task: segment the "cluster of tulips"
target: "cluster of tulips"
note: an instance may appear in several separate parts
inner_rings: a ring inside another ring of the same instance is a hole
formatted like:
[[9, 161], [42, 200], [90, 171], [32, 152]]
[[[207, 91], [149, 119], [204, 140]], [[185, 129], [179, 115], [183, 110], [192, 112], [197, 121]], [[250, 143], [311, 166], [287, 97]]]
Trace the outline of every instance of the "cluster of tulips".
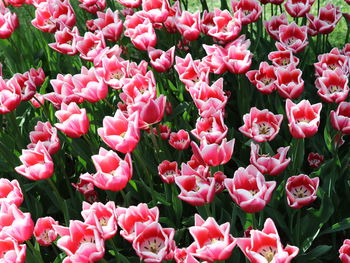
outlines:
[[[231, 0], [231, 10], [225, 0], [221, 0], [221, 7], [209, 12], [206, 0], [200, 0], [204, 10], [193, 13], [187, 10], [188, 1], [152, 0], [79, 0], [79, 18], [75, 7], [67, 0], [0, 0], [0, 39], [11, 39], [19, 25], [17, 15], [12, 11], [29, 5], [34, 11], [32, 23], [20, 27], [34, 27], [51, 37], [52, 43], [44, 43], [46, 52], [58, 52], [60, 56], [69, 56], [79, 72], [75, 74], [54, 72], [43, 67], [31, 68], [26, 73], [14, 73], [0, 64], [0, 114], [11, 117], [2, 126], [18, 125], [14, 113], [27, 102], [33, 114], [40, 111], [40, 119], [29, 133], [30, 144], [14, 157], [22, 163], [12, 169], [16, 173], [11, 178], [20, 175], [32, 181], [47, 180], [64, 215], [65, 225], [48, 215], [33, 220], [30, 211], [24, 212], [19, 208], [27, 197], [20, 180], [0, 178], [0, 262], [25, 263], [28, 246], [32, 258], [41, 263], [47, 262], [40, 249], [30, 241], [33, 235], [39, 246], [58, 248], [65, 253], [63, 263], [91, 263], [115, 256], [116, 262], [124, 257], [115, 241], [118, 232], [141, 261], [153, 263], [171, 260], [188, 263], [232, 260], [236, 245], [251, 263], [290, 263], [301, 251], [303, 257], [319, 233], [315, 234], [306, 248], [300, 239], [300, 212], [310, 208], [318, 197], [328, 198], [318, 190], [323, 179], [318, 174], [302, 172], [299, 158], [303, 158], [305, 139], [313, 137], [320, 131], [322, 107], [326, 117], [326, 136], [330, 137], [328, 149], [334, 157], [334, 163], [340, 163], [338, 153], [350, 133], [350, 104], [348, 100], [350, 65], [350, 43], [345, 43], [340, 47], [326, 50], [328, 37], [343, 16], [350, 26], [350, 14], [330, 3], [318, 9], [316, 15], [310, 11], [315, 0], [286, 0], [284, 8], [293, 21], [282, 10], [283, 0]], [[76, 189], [75, 198], [82, 201], [81, 220], [68, 217], [64, 201], [55, 183], [59, 181], [63, 157], [56, 153], [68, 150], [67, 144], [79, 139], [87, 143], [94, 155], [90, 154], [95, 171], [75, 171], [72, 177], [66, 177], [68, 187]], [[170, 202], [183, 202], [194, 213], [181, 230], [170, 226], [160, 216], [166, 208], [156, 191], [171, 191]], [[296, 238], [290, 241], [279, 235], [277, 228], [287, 232], [281, 221], [262, 213], [274, 198], [287, 204], [283, 209], [293, 209], [292, 223], [296, 214]], [[141, 177], [147, 177], [149, 192], [162, 203], [130, 203], [113, 200], [111, 192], [120, 192], [125, 202], [125, 191], [130, 188], [143, 191], [134, 181], [143, 181]], [[238, 224], [218, 220], [215, 205], [224, 215], [225, 206], [234, 207], [245, 215], [246, 221], [240, 226], [243, 234], [233, 236], [232, 231]], [[245, 105], [244, 88], [270, 101], [271, 95], [282, 105], [276, 113], [256, 105]], [[277, 48], [261, 56], [271, 61], [254, 61], [260, 40], [265, 38]], [[310, 169], [317, 171], [324, 165], [325, 155], [310, 151], [307, 159]], [[350, 240], [342, 238], [343, 246], [338, 250], [342, 263], [350, 263]], [[140, 145], [145, 144], [151, 142], [157, 163], [145, 164], [146, 153], [142, 153]], [[236, 130], [228, 124], [232, 110], [229, 102], [236, 94], [238, 112]], [[303, 76], [307, 56], [312, 53], [317, 59], [310, 66], [315, 77], [314, 83], [308, 83], [310, 76]], [[276, 141], [285, 122], [291, 145], [285, 140]], [[214, 200], [228, 194], [232, 201], [219, 208]], [[271, 4], [271, 17], [262, 23], [262, 14], [266, 4]], [[233, 152], [237, 145], [243, 149], [250, 146], [250, 154], [239, 156]], [[237, 82], [237, 91], [231, 92], [228, 86], [233, 75]], [[96, 116], [100, 108], [108, 108], [111, 116], [104, 114], [101, 120]], [[193, 242], [178, 239], [187, 228]], [[307, 90], [318, 95], [318, 103], [304, 95]], [[150, 165], [158, 172], [159, 177], [153, 177], [146, 171]], [[186, 125], [175, 125], [177, 117], [188, 120]], [[187, 107], [181, 116], [179, 109], [188, 97]], [[350, 164], [344, 156], [344, 172]], [[105, 203], [99, 202], [100, 196], [106, 195]], [[164, 36], [171, 36], [171, 46]], [[257, 226], [255, 214], [261, 217]], [[4, 79], [9, 70], [11, 75], [9, 79]], [[234, 157], [240, 161], [232, 165]], [[295, 246], [283, 244], [292, 241]], [[135, 180], [135, 166], [138, 172]]]

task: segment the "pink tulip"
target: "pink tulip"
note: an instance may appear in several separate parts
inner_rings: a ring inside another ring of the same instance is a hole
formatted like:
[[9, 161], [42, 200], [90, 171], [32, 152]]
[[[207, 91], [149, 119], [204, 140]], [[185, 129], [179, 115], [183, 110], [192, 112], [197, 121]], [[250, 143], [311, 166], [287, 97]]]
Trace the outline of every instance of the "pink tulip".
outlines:
[[130, 154], [126, 155], [124, 160], [119, 157], [116, 153], [112, 151], [108, 151], [101, 147], [98, 155], [92, 156], [92, 159], [97, 172], [97, 173], [93, 175], [87, 174], [81, 175], [80, 178], [87, 181], [93, 183], [97, 187], [104, 190], [119, 191], [125, 188], [132, 176], [132, 163]]
[[158, 130], [160, 134], [162, 140], [168, 140], [168, 139], [170, 135], [171, 130], [168, 125], [164, 125], [158, 124], [156, 128], [153, 128], [153, 133], [156, 135], [158, 135]]
[[54, 92], [48, 93], [44, 95], [45, 99], [50, 101], [56, 108], [60, 108], [62, 103], [69, 104], [72, 102], [79, 104], [83, 102], [84, 98], [77, 94], [77, 89], [76, 89], [72, 80], [72, 75], [70, 74], [65, 75], [59, 74], [58, 74], [56, 78], [57, 79], [51, 79], [50, 82], [54, 90]]
[[177, 132], [171, 132], [170, 135], [169, 140], [169, 144], [174, 148], [178, 150], [183, 150], [188, 148], [190, 144], [190, 140], [189, 133], [186, 131], [182, 129]]
[[135, 238], [132, 243], [133, 247], [140, 259], [147, 263], [159, 263], [165, 260], [170, 260], [173, 256], [173, 252], [172, 252], [175, 247], [174, 237], [175, 231], [173, 228], [162, 228], [158, 222], [154, 222], [148, 225], [140, 223], [135, 223]]
[[[82, 210], [81, 214], [87, 224], [95, 224], [97, 221], [102, 230], [102, 236], [104, 240], [110, 239], [116, 234], [117, 230], [117, 221], [116, 217], [115, 212], [116, 207], [114, 201], [110, 201], [105, 204], [95, 202], [92, 205], [86, 202], [83, 202]], [[97, 220], [94, 219], [97, 218]]]
[[78, 53], [77, 46], [76, 48], [77, 41], [81, 39], [80, 35], [79, 37], [79, 32], [77, 27], [74, 27], [72, 30], [67, 27], [62, 28], [64, 29], [55, 32], [55, 38], [56, 42], [49, 44], [50, 47], [60, 53], [70, 55], [74, 55]]
[[12, 111], [18, 106], [21, 101], [21, 89], [17, 82], [13, 80], [12, 80], [5, 82], [1, 76], [0, 77], [0, 114], [5, 114]]
[[285, 4], [285, 8], [288, 14], [292, 16], [293, 17], [302, 17], [306, 15], [310, 10], [315, 0], [287, 0]]
[[266, 109], [260, 110], [255, 107], [250, 109], [250, 113], [243, 115], [244, 125], [239, 128], [239, 131], [243, 133], [246, 136], [253, 139], [258, 142], [270, 141], [274, 139], [278, 133], [284, 116], [280, 114], [276, 115]]
[[9, 181], [8, 179], [4, 178], [0, 178], [0, 206], [1, 208], [1, 204], [5, 202], [10, 205], [14, 204], [18, 207], [22, 204], [23, 200], [23, 195], [18, 181], [16, 180]]
[[26, 245], [19, 245], [17, 241], [11, 237], [5, 237], [7, 238], [0, 239], [0, 261], [4, 262], [19, 263], [24, 263], [26, 258]]
[[272, 181], [270, 182], [266, 182], [263, 175], [259, 171], [255, 166], [250, 165], [245, 169], [241, 167], [234, 173], [233, 179], [225, 179], [224, 183], [229, 192], [229, 193], [232, 198], [245, 212], [250, 213], [255, 213], [261, 211], [269, 202], [271, 198], [273, 191], [276, 186], [276, 182]]
[[102, 67], [97, 69], [96, 72], [99, 77], [101, 77], [106, 84], [114, 89], [121, 89], [123, 85], [125, 82], [127, 75], [127, 61], [123, 61], [115, 56], [111, 57], [113, 58], [108, 58], [106, 57], [101, 60], [102, 66]]
[[18, 243], [22, 243], [30, 239], [33, 233], [34, 228], [34, 224], [31, 218], [31, 213], [24, 213], [14, 204], [10, 204], [3, 202], [0, 208], [0, 239], [5, 239], [3, 238], [11, 237], [15, 239]]
[[150, 20], [153, 23], [162, 23], [166, 21], [169, 14], [170, 5], [169, 4], [168, 0], [143, 0], [142, 3], [142, 8], [146, 15]]
[[147, 102], [145, 102], [139, 101], [139, 102], [132, 105], [128, 106], [127, 110], [129, 115], [135, 114], [135, 112], [138, 112], [139, 118], [138, 126], [142, 129], [148, 129], [150, 125], [160, 122], [163, 118], [164, 114], [166, 99], [165, 95], [160, 95], [159, 97], [155, 99], [151, 99]]
[[347, 98], [349, 92], [348, 81], [348, 76], [344, 75], [341, 69], [338, 68], [334, 70], [324, 70], [322, 73], [322, 77], [318, 77], [315, 82], [315, 85], [318, 90], [318, 94], [322, 99], [324, 101], [328, 103], [339, 103], [343, 101]]
[[251, 143], [250, 162], [253, 165], [263, 174], [266, 175], [276, 176], [283, 172], [291, 161], [291, 158], [286, 158], [288, 152], [290, 147], [289, 146], [285, 147], [281, 147], [277, 149], [277, 154], [273, 156], [267, 155], [269, 154], [264, 155], [260, 155], [259, 152], [259, 145], [257, 144]]
[[287, 50], [283, 51], [277, 51], [271, 52], [268, 54], [268, 58], [272, 63], [274, 66], [279, 67], [287, 67], [291, 64], [292, 64], [296, 67], [299, 63], [299, 59], [295, 56], [294, 56], [292, 51], [290, 50]]
[[99, 11], [103, 11], [106, 7], [106, 0], [79, 0], [80, 3], [79, 7], [85, 10], [90, 13], [95, 14]]
[[142, 0], [115, 0], [118, 2], [122, 5], [128, 8], [138, 8], [141, 4]]
[[76, 22], [76, 18], [74, 12], [74, 10], [70, 4], [68, 0], [60, 1], [62, 0], [49, 0], [41, 2], [37, 6], [35, 12], [35, 18], [31, 22], [33, 26], [42, 31], [45, 32], [53, 33], [62, 26], [70, 28], [74, 26]]
[[322, 103], [313, 104], [312, 106], [308, 100], [303, 100], [297, 104], [295, 104], [289, 99], [287, 99], [286, 104], [286, 111], [289, 122], [289, 129], [292, 136], [298, 139], [307, 137], [311, 137], [317, 132], [320, 121], [320, 114], [322, 107]]
[[101, 31], [98, 31], [100, 32], [93, 34], [95, 33], [87, 32], [85, 33], [84, 37], [78, 39], [76, 45], [76, 47], [80, 54], [80, 57], [85, 60], [89, 61], [93, 61], [96, 56], [98, 56], [106, 46], [105, 41], [103, 35]]
[[342, 70], [343, 74], [348, 75], [349, 71], [349, 60], [347, 56], [341, 54], [340, 50], [338, 48], [334, 48], [328, 53], [322, 54], [318, 56], [318, 62], [313, 64], [315, 65], [314, 66], [316, 71], [316, 76], [322, 76], [323, 72], [323, 71], [328, 70], [333, 70], [333, 71], [339, 68]]
[[340, 7], [335, 7], [333, 4], [329, 3], [324, 7], [320, 8], [319, 11], [318, 17], [316, 17], [312, 14], [306, 14], [307, 19], [309, 20], [308, 29], [308, 34], [312, 36], [314, 36], [317, 34], [328, 34], [332, 32], [335, 28], [342, 16], [342, 14], [339, 8]]
[[11, 11], [2, 4], [0, 4], [0, 39], [5, 39], [9, 38], [14, 31], [19, 25], [18, 19], [16, 13], [11, 13]]
[[350, 102], [341, 102], [338, 106], [336, 111], [331, 111], [330, 115], [331, 117], [331, 124], [334, 129], [338, 131], [341, 131], [343, 134], [350, 135]]
[[[78, 191], [83, 194], [87, 194], [94, 191], [94, 185], [91, 183], [79, 177], [79, 182], [75, 183], [77, 184], [72, 183], [72, 186]], [[87, 176], [83, 174], [82, 174], [79, 176]]]
[[195, 213], [195, 226], [190, 227], [189, 230], [191, 234], [195, 241], [190, 246], [190, 250], [193, 251], [192, 255], [206, 261], [210, 262], [227, 260], [231, 255], [232, 251], [236, 244], [236, 240], [230, 233], [230, 223], [226, 223], [219, 225], [213, 217], [209, 217], [205, 220], [199, 215]]
[[247, 72], [246, 75], [250, 82], [263, 94], [269, 94], [273, 92], [276, 88], [276, 84], [277, 77], [275, 73], [275, 68], [274, 66], [270, 66], [267, 62], [261, 62], [259, 66], [259, 70], [252, 70]]
[[154, 47], [156, 45], [157, 39], [153, 26], [151, 22], [143, 11], [139, 11], [131, 16], [127, 16], [124, 25], [126, 28], [124, 35], [130, 38], [134, 46], [139, 49], [145, 51], [150, 47]]
[[174, 259], [176, 263], [199, 263], [199, 260], [198, 262], [187, 248], [175, 248], [174, 253]]
[[65, 262], [69, 263], [78, 262], [95, 262], [103, 258], [105, 252], [104, 241], [101, 235], [100, 229], [96, 227], [96, 225], [87, 224], [77, 220], [70, 220], [70, 224], [69, 227], [65, 227], [57, 225], [53, 225], [55, 231], [59, 234], [60, 238], [57, 242], [57, 246], [67, 254], [67, 259], [66, 257]]
[[202, 60], [210, 70], [210, 72], [214, 73], [215, 74], [223, 74], [228, 70], [226, 65], [223, 60], [222, 55], [226, 52], [223, 47], [220, 46], [215, 44], [210, 46], [208, 45], [203, 44], [203, 48], [204, 48], [207, 55], [208, 56], [203, 57]]
[[277, 89], [279, 93], [283, 98], [294, 99], [298, 98], [302, 93], [304, 90], [304, 82], [302, 78], [302, 72], [300, 69], [296, 69], [294, 65], [292, 64], [284, 68], [282, 67], [277, 68], [275, 72], [277, 79], [276, 83]]
[[222, 54], [223, 60], [227, 68], [231, 73], [236, 74], [245, 74], [249, 69], [252, 62], [252, 59], [253, 55], [248, 49], [250, 45], [250, 40], [245, 40], [245, 35], [243, 35], [239, 37], [239, 38], [225, 46], [225, 49], [222, 49]]
[[297, 209], [309, 204], [314, 201], [317, 197], [316, 195], [319, 183], [319, 177], [311, 178], [303, 174], [299, 174], [301, 175], [289, 177], [287, 181], [285, 186], [288, 204], [291, 207]]
[[178, 169], [178, 166], [176, 161], [172, 162], [170, 162], [166, 160], [162, 161], [158, 166], [158, 173], [161, 179], [164, 183], [171, 184], [175, 182], [175, 177], [180, 175], [180, 173]]
[[278, 41], [279, 39], [279, 27], [282, 25], [288, 25], [288, 22], [287, 17], [285, 13], [283, 13], [279, 16], [272, 16], [269, 21], [264, 21], [264, 25], [266, 29], [266, 30], [273, 39]]
[[203, 175], [206, 171], [196, 171], [186, 164], [183, 163], [181, 169], [181, 175], [175, 178], [175, 182], [181, 191], [180, 195], [178, 197], [182, 200], [190, 204], [195, 206], [199, 206], [204, 205], [211, 202], [214, 198], [215, 192], [215, 182], [213, 179], [211, 182], [205, 177]]
[[281, 25], [279, 28], [279, 42], [275, 45], [277, 46], [279, 50], [290, 50], [294, 53], [298, 53], [304, 49], [308, 44], [307, 37], [307, 28], [308, 27], [304, 26], [299, 27], [295, 22], [290, 23], [292, 24], [286, 25]]
[[350, 263], [350, 241], [349, 239], [345, 239], [343, 242], [343, 243], [339, 250], [339, 257], [342, 263]]
[[225, 164], [231, 159], [233, 151], [235, 140], [236, 139], [233, 139], [227, 142], [226, 138], [222, 140], [221, 144], [214, 143], [210, 144], [208, 144], [205, 140], [201, 142], [201, 144], [199, 148], [196, 143], [192, 142], [191, 144], [192, 148], [192, 150], [197, 159], [201, 161], [202, 163], [212, 167]]
[[158, 222], [159, 216], [159, 212], [158, 207], [156, 207], [149, 209], [146, 203], [141, 203], [136, 206], [129, 206], [128, 208], [120, 207], [116, 207], [116, 212], [118, 224], [122, 229], [119, 234], [125, 239], [132, 243], [136, 237], [135, 228], [137, 223], [140, 224], [148, 225], [154, 222]]
[[187, 89], [194, 86], [197, 82], [202, 82], [209, 83], [209, 72], [210, 68], [204, 63], [202, 63], [198, 60], [193, 60], [191, 55], [189, 52], [184, 59], [183, 59], [179, 57], [175, 57], [175, 65], [174, 67], [177, 72], [179, 76], [179, 78], [185, 85]]
[[117, 110], [114, 117], [106, 116], [103, 120], [103, 127], [98, 129], [98, 134], [107, 145], [111, 148], [115, 150], [119, 151], [123, 153], [128, 153], [133, 151], [136, 147], [139, 141], [140, 137], [140, 131], [138, 127], [138, 114], [134, 113], [127, 118], [120, 110]]
[[165, 51], [159, 49], [155, 49], [151, 47], [148, 48], [148, 55], [150, 59], [150, 63], [155, 70], [160, 73], [165, 72], [173, 65], [174, 59], [175, 48], [173, 45], [173, 47], [166, 51]]
[[147, 103], [151, 100], [156, 99], [156, 82], [152, 71], [148, 71], [145, 76], [138, 73], [131, 78], [125, 80], [122, 88], [123, 92], [119, 94], [119, 96], [125, 104], [129, 105], [133, 105], [139, 102]]
[[39, 141], [41, 141], [49, 153], [51, 155], [52, 155], [57, 152], [60, 148], [60, 141], [57, 134], [57, 129], [53, 127], [52, 126], [48, 121], [44, 123], [40, 121], [38, 121], [36, 126], [34, 127], [34, 131], [30, 131], [29, 135], [31, 143], [26, 147], [29, 149], [34, 149], [36, 145]]
[[54, 125], [68, 136], [73, 138], [77, 138], [87, 133], [89, 129], [89, 120], [86, 113], [86, 109], [80, 109], [75, 102], [72, 102], [68, 105], [62, 102], [61, 110], [55, 112], [55, 116], [59, 119], [60, 123], [57, 123]]
[[191, 131], [192, 135], [196, 137], [199, 140], [204, 140], [204, 139], [209, 143], [221, 143], [222, 140], [226, 137], [228, 129], [228, 127], [224, 124], [222, 112], [218, 111], [218, 112], [214, 113], [214, 115], [206, 118], [198, 118], [196, 124], [196, 128]]
[[15, 168], [16, 172], [26, 177], [31, 180], [37, 180], [46, 179], [52, 176], [54, 169], [54, 165], [52, 159], [50, 155], [41, 141], [39, 141], [33, 150], [22, 150], [22, 154], [19, 158], [23, 164]]
[[239, 1], [235, 0], [231, 0], [231, 5], [234, 12], [236, 12], [241, 9], [241, 17], [242, 25], [247, 25], [251, 23], [256, 22], [259, 18], [262, 12], [262, 8], [258, 0], [243, 0]]
[[197, 40], [200, 34], [200, 14], [198, 11], [194, 13], [193, 14], [187, 11], [183, 11], [181, 14], [177, 14], [176, 19], [176, 26], [178, 30], [185, 40], [192, 41]]
[[33, 233], [37, 242], [42, 246], [48, 246], [52, 244], [52, 242], [56, 240], [57, 236], [58, 236], [56, 231], [54, 230], [53, 225], [59, 225], [58, 221], [56, 221], [51, 217], [42, 217], [44, 218], [39, 218], [36, 223], [34, 229], [34, 233]]
[[235, 9], [232, 17], [231, 13], [227, 10], [222, 10], [215, 8], [212, 19], [212, 23], [211, 27], [207, 30], [206, 34], [213, 37], [217, 40], [225, 42], [231, 41], [235, 39], [239, 34], [242, 28], [242, 13]]
[[200, 116], [206, 118], [214, 115], [215, 113], [223, 111], [228, 99], [224, 92], [223, 87], [223, 78], [220, 78], [210, 86], [204, 82], [199, 82], [193, 87], [189, 88], [189, 92], [195, 104], [199, 111]]
[[317, 153], [311, 152], [310, 152], [307, 159], [309, 166], [313, 168], [318, 168], [322, 164], [324, 160], [324, 156]]
[[259, 262], [277, 262], [290, 263], [294, 257], [300, 252], [298, 247], [287, 245], [284, 249], [282, 244], [275, 225], [272, 219], [268, 218], [265, 222], [264, 227], [262, 231], [254, 229], [250, 231], [251, 236], [248, 238], [241, 238], [237, 239], [237, 244], [241, 250], [243, 252], [250, 262], [258, 263]]

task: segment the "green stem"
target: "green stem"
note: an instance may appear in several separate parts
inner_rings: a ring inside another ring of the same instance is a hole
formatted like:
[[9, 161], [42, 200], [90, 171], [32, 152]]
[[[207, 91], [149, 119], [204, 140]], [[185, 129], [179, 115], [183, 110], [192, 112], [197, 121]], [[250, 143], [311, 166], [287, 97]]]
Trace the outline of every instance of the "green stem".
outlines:
[[112, 238], [107, 241], [111, 246], [113, 250], [115, 253], [115, 262], [118, 263], [119, 263], [119, 259], [118, 254], [119, 253], [116, 246], [113, 238]]
[[46, 180], [48, 181], [51, 188], [52, 188], [53, 192], [56, 197], [57, 201], [59, 202], [59, 206], [62, 211], [63, 211], [65, 223], [67, 227], [69, 223], [69, 221], [68, 208], [66, 203], [64, 199], [61, 196], [55, 184], [50, 177]]
[[35, 249], [31, 242], [29, 240], [27, 241], [26, 242], [27, 246], [29, 247], [36, 259], [38, 263], [44, 263], [44, 262], [41, 256], [40, 249], [39, 247], [39, 251]]
[[301, 210], [299, 209], [296, 211], [297, 215], [296, 230], [296, 244], [299, 248], [300, 244], [300, 230], [301, 224], [300, 226], [301, 222]]

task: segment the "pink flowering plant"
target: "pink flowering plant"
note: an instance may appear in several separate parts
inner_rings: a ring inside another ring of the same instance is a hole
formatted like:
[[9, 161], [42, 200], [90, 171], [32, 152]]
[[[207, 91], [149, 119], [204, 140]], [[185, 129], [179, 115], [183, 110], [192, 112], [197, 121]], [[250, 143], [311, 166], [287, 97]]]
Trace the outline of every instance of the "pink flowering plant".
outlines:
[[289, 263], [350, 262], [350, 106], [349, 91], [350, 61], [350, 0], [336, 0], [330, 3], [321, 0], [5, 0], [0, 1], [0, 263], [83, 263], [174, 262], [178, 263], [215, 262]]

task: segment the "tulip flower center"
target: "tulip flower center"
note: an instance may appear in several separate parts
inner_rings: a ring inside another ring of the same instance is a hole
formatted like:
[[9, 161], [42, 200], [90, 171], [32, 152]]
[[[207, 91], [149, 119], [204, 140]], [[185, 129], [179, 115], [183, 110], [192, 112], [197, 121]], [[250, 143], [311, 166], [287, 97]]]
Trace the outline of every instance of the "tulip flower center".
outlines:
[[249, 190], [249, 191], [253, 196], [258, 193], [258, 190], [256, 189], [254, 190]]
[[292, 45], [298, 40], [294, 37], [291, 37], [286, 40], [286, 41], [288, 45]]
[[251, 10], [243, 10], [243, 14], [246, 16], [248, 16], [251, 12]]
[[122, 132], [122, 133], [118, 135], [123, 138], [124, 138], [126, 134], [126, 132]]
[[71, 45], [72, 45], [72, 40], [68, 40], [66, 43], [66, 44]]
[[258, 253], [264, 257], [267, 261], [267, 262], [271, 262], [273, 259], [277, 251], [278, 250], [274, 247], [268, 246], [264, 247], [262, 247], [259, 251]]
[[328, 66], [331, 70], [335, 70], [337, 67], [337, 65], [333, 63], [334, 64], [329, 64]]
[[95, 238], [92, 236], [84, 236], [80, 241], [81, 246], [82, 244], [91, 243], [95, 243]]
[[103, 226], [107, 226], [108, 218], [106, 217], [101, 217], [99, 220], [100, 225]]
[[223, 237], [215, 237], [210, 239], [209, 239], [207, 243], [206, 241], [206, 245], [215, 244], [215, 243], [224, 241]]
[[342, 88], [340, 86], [332, 85], [328, 87], [328, 89], [330, 93], [341, 92], [342, 90]]
[[40, 238], [46, 242], [46, 243], [50, 243], [51, 241], [49, 237], [48, 230], [47, 228], [46, 230], [44, 230], [40, 236]]
[[118, 79], [121, 79], [122, 75], [122, 73], [118, 71], [116, 72], [115, 72], [111, 74], [112, 78], [120, 80]]
[[285, 66], [289, 64], [290, 63], [290, 59], [286, 58], [282, 58], [280, 64], [283, 66]]
[[163, 172], [163, 176], [167, 177], [171, 177], [175, 175], [176, 174], [175, 170], [167, 170], [164, 174]]
[[303, 186], [298, 186], [292, 189], [291, 192], [295, 198], [304, 198], [310, 196], [311, 194], [310, 190], [306, 188], [306, 187], [302, 185]]
[[261, 79], [261, 82], [265, 85], [267, 85], [271, 83], [272, 81], [272, 79], [271, 78], [267, 78], [265, 77]]
[[146, 240], [141, 246], [143, 251], [148, 251], [154, 254], [158, 254], [161, 249], [165, 247], [164, 242], [164, 240], [157, 237], [153, 237], [153, 238]]
[[296, 120], [296, 123], [308, 123], [311, 121], [308, 119], [304, 118], [300, 118]]
[[268, 135], [272, 132], [271, 131], [272, 127], [267, 123], [265, 122], [260, 123], [258, 124], [259, 128], [259, 134]]

